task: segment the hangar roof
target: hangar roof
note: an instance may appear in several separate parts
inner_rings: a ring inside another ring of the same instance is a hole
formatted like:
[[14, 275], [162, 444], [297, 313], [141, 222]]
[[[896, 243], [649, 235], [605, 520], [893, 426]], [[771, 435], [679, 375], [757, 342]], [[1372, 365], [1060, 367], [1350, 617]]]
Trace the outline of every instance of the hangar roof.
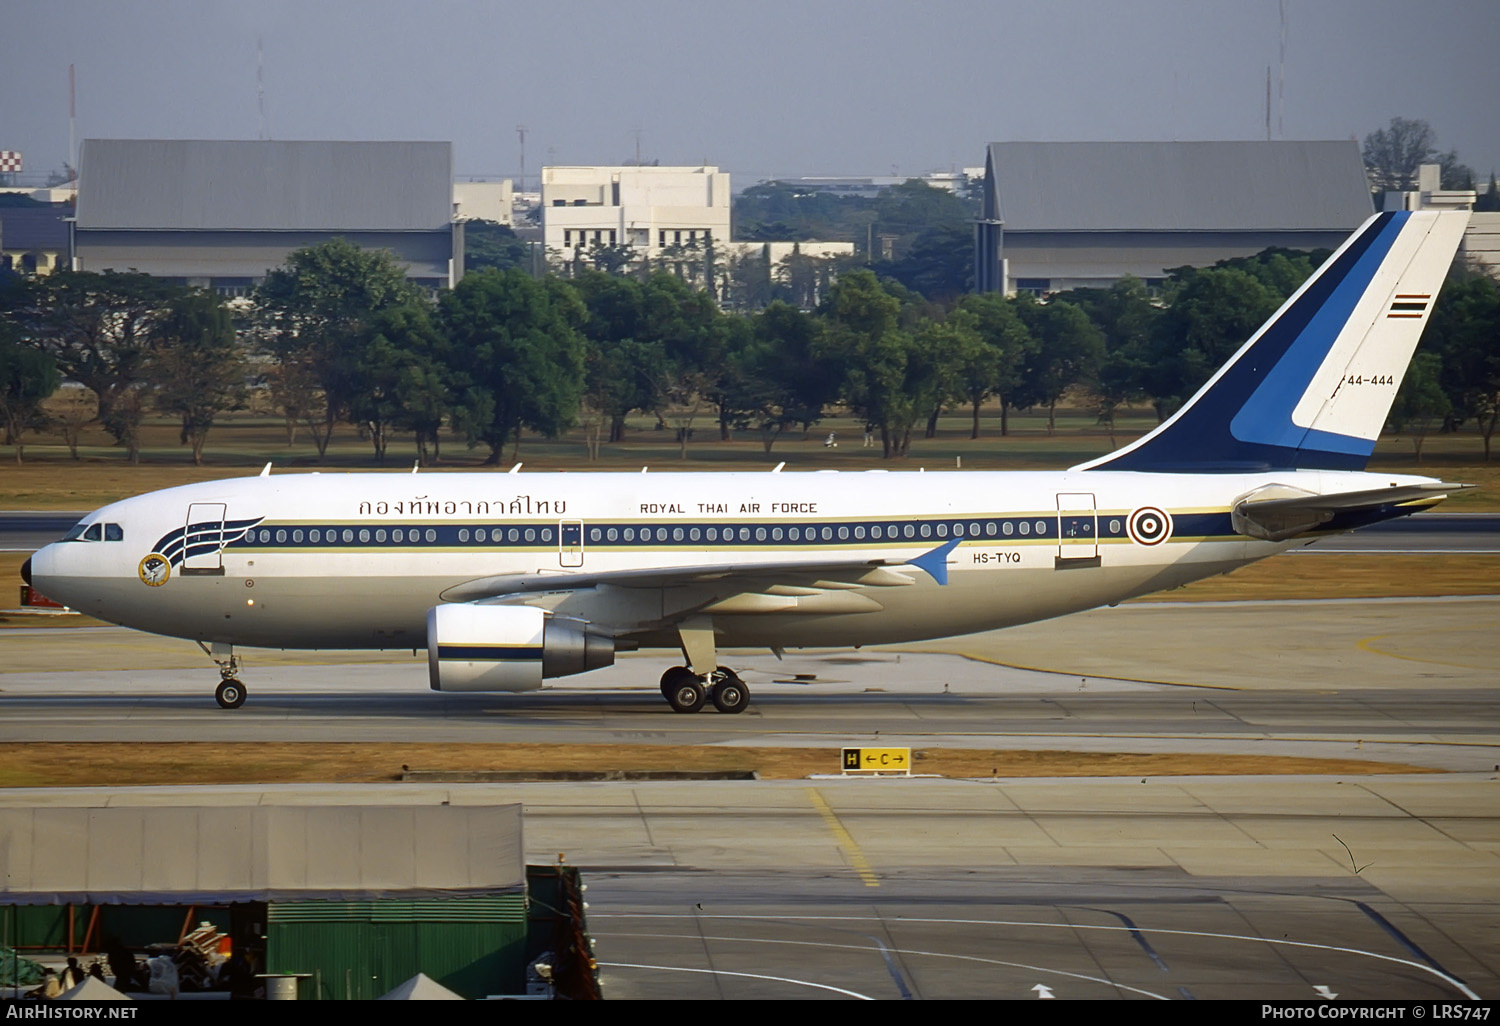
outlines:
[[180, 904], [243, 901], [426, 899], [523, 891], [525, 884], [521, 805], [497, 806], [266, 806], [57, 808], [0, 809], [0, 904]]
[[68, 226], [64, 218], [72, 215], [71, 207], [60, 204], [40, 207], [0, 207], [0, 243], [6, 251], [31, 250], [66, 250], [68, 246]]
[[87, 139], [82, 147], [77, 216], [78, 229], [140, 229], [266, 231], [429, 231], [447, 228], [452, 219], [452, 145], [446, 142], [131, 140]]
[[1100, 232], [1119, 231], [1254, 231], [1281, 230], [1352, 231], [1374, 213], [1357, 142], [1345, 141], [1131, 142], [1002, 142], [989, 145], [984, 217], [1002, 220], [1005, 231]]

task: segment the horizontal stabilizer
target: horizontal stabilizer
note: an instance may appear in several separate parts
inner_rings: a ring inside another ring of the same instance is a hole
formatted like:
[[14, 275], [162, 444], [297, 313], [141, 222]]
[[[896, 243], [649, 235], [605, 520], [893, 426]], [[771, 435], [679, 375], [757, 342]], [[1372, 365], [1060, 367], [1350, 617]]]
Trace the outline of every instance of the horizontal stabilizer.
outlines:
[[[1239, 534], [1268, 541], [1282, 541], [1320, 528], [1341, 514], [1389, 511], [1391, 516], [1399, 516], [1425, 508], [1455, 492], [1475, 487], [1467, 484], [1434, 482], [1420, 484], [1400, 485], [1379, 489], [1321, 495], [1308, 493], [1287, 495], [1288, 489], [1276, 486], [1260, 489], [1236, 503], [1231, 512], [1232, 527]], [[1397, 510], [1392, 508], [1412, 504], [1411, 509]]]
[[926, 572], [939, 586], [944, 586], [948, 583], [947, 564], [947, 557], [955, 549], [962, 539], [956, 537], [930, 551], [908, 561], [910, 565], [914, 565]]

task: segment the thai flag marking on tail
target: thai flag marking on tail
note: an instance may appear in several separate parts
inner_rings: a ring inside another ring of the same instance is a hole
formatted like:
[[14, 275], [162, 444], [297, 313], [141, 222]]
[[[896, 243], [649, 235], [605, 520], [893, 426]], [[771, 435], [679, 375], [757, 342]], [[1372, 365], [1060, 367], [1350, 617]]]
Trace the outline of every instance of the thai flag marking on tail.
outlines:
[[1386, 317], [1391, 318], [1421, 318], [1426, 311], [1432, 298], [1430, 294], [1397, 294]]

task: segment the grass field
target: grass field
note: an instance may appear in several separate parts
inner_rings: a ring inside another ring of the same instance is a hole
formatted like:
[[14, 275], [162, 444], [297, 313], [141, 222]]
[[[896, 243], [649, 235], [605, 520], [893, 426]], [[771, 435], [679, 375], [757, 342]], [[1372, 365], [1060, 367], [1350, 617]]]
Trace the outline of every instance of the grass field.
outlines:
[[[663, 770], [698, 772], [751, 771], [763, 779], [795, 779], [840, 771], [839, 748], [672, 746], [624, 744], [582, 745], [518, 744], [362, 744], [275, 742], [250, 744], [216, 743], [111, 744], [25, 743], [0, 747], [0, 787], [69, 786], [133, 786], [244, 783], [376, 783], [400, 780], [403, 764], [414, 770], [437, 772], [509, 771], [518, 773], [609, 772]], [[1334, 774], [1429, 773], [1437, 771], [1409, 765], [1355, 760], [1263, 756], [1005, 751], [930, 748], [914, 750], [914, 773], [963, 778], [1279, 774]]]
[[[651, 418], [633, 419], [624, 442], [602, 446], [600, 460], [590, 462], [581, 431], [553, 440], [528, 436], [492, 470], [502, 471], [518, 460], [530, 471], [638, 471], [643, 465], [662, 471], [766, 470], [785, 460], [788, 470], [952, 470], [1057, 470], [1102, 455], [1132, 440], [1156, 424], [1148, 410], [1122, 414], [1114, 440], [1084, 411], [1061, 409], [1054, 434], [1047, 434], [1045, 415], [1012, 413], [1010, 435], [999, 436], [999, 408], [984, 408], [980, 438], [971, 441], [966, 410], [941, 417], [935, 438], [917, 438], [907, 460], [884, 460], [879, 449], [862, 446], [862, 424], [847, 418], [834, 418], [816, 426], [805, 440], [798, 431], [781, 438], [768, 455], [755, 432], [737, 432], [730, 441], [719, 441], [717, 425], [707, 413], [696, 418], [685, 459], [671, 428], [657, 430]], [[371, 448], [347, 425], [339, 426], [325, 458], [320, 460], [304, 428], [295, 444], [288, 446], [283, 422], [271, 417], [241, 413], [224, 415], [210, 435], [202, 468], [193, 465], [188, 447], [179, 444], [176, 426], [163, 420], [148, 421], [143, 433], [142, 462], [132, 466], [97, 426], [84, 434], [77, 461], [59, 441], [42, 437], [26, 446], [24, 464], [0, 461], [0, 509], [90, 509], [121, 498], [172, 485], [258, 472], [269, 461], [275, 470], [410, 472], [417, 452], [409, 438], [393, 440], [384, 466], [374, 464]], [[1489, 466], [1482, 461], [1482, 443], [1473, 431], [1429, 437], [1421, 464], [1415, 460], [1409, 439], [1381, 439], [1371, 469], [1427, 475], [1481, 486], [1450, 499], [1442, 508], [1455, 511], [1500, 511], [1500, 460]], [[468, 449], [460, 439], [445, 439], [442, 458], [430, 471], [480, 470], [485, 452]], [[823, 445], [830, 430], [837, 435], [837, 448]]]

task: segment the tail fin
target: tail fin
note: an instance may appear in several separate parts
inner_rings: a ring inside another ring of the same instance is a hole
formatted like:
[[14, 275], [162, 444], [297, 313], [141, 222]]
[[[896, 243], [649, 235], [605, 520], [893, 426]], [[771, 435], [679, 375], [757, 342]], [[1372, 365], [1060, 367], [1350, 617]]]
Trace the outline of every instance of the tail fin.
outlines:
[[1365, 467], [1468, 222], [1467, 211], [1384, 212], [1368, 220], [1176, 414], [1129, 447], [1074, 468], [1171, 472], [1238, 472], [1277, 468], [1359, 470]]

